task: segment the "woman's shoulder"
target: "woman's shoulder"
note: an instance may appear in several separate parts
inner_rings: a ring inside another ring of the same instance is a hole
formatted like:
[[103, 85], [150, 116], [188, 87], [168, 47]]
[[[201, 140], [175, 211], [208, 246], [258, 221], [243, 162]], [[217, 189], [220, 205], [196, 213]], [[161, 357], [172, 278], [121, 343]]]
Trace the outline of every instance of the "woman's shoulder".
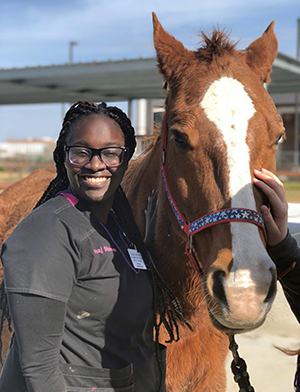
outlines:
[[54, 220], [59, 219], [60, 215], [63, 215], [63, 211], [69, 209], [69, 202], [62, 196], [59, 195], [50, 199], [38, 207], [33, 210], [21, 221], [17, 227], [23, 226], [30, 225], [34, 222], [37, 223], [41, 223], [44, 221]]
[[63, 196], [63, 195], [59, 194], [54, 197], [48, 200], [32, 211], [31, 214], [37, 213], [40, 214], [50, 213], [59, 214], [59, 212], [69, 208], [71, 205], [69, 201]]
[[35, 209], [20, 222], [6, 241], [19, 237], [24, 238], [24, 236], [29, 237], [37, 236], [39, 237], [43, 235], [51, 237], [63, 235], [65, 233], [68, 237], [72, 232], [72, 236], [76, 237], [80, 236], [80, 233], [85, 232], [90, 228], [89, 222], [82, 215], [66, 198], [61, 195], [55, 197], [50, 199]]

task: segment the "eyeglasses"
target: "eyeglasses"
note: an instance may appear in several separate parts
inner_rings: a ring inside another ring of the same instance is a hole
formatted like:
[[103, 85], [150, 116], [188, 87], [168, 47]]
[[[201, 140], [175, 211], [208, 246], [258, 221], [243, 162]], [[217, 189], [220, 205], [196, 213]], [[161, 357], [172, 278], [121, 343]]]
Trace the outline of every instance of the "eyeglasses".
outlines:
[[125, 154], [129, 150], [125, 147], [106, 147], [98, 149], [91, 148], [79, 146], [65, 146], [65, 150], [67, 153], [70, 164], [77, 167], [82, 167], [88, 164], [92, 159], [95, 155], [99, 157], [102, 163], [109, 167], [117, 167], [121, 165], [124, 159]]

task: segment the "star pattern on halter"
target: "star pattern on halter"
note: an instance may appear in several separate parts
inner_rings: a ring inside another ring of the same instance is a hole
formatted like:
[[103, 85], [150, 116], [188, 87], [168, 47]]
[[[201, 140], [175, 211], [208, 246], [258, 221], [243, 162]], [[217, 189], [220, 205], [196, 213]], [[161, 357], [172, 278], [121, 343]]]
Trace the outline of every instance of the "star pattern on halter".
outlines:
[[216, 211], [199, 219], [191, 224], [189, 232], [191, 234], [197, 231], [200, 231], [206, 227], [209, 226], [224, 222], [241, 221], [246, 221], [251, 222], [257, 225], [264, 227], [264, 223], [262, 218], [256, 211], [248, 209], [240, 208], [230, 208]]
[[208, 227], [227, 222], [247, 222], [252, 223], [262, 228], [265, 234], [265, 226], [262, 217], [255, 211], [250, 209], [244, 208], [230, 208], [219, 210], [207, 215], [202, 217], [186, 226], [171, 196], [168, 188], [164, 171], [162, 166], [162, 174], [163, 184], [168, 198], [172, 208], [179, 223], [182, 229], [187, 228], [188, 232], [186, 230], [186, 235], [192, 235]]

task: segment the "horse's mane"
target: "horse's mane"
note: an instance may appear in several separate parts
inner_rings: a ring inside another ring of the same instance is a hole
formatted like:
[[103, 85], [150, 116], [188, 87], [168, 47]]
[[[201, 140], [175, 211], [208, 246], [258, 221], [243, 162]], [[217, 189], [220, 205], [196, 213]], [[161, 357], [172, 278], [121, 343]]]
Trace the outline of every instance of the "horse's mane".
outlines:
[[224, 32], [226, 31], [221, 31], [215, 28], [209, 37], [203, 31], [200, 33], [202, 45], [196, 52], [197, 58], [210, 63], [216, 57], [220, 57], [226, 54], [232, 55], [236, 47], [237, 43], [230, 40], [229, 35]]

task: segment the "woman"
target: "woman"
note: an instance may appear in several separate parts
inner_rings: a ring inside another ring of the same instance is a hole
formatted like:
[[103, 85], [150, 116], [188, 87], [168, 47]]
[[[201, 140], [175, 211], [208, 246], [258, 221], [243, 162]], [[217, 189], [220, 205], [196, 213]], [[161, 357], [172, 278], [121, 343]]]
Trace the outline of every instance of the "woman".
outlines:
[[[66, 114], [54, 154], [57, 174], [32, 213], [22, 221], [3, 245], [1, 259], [4, 266], [5, 285], [15, 333], [10, 351], [5, 363], [0, 380], [0, 392], [127, 391], [153, 392], [164, 391], [165, 352], [159, 350], [158, 339], [159, 326], [163, 323], [170, 335], [170, 341], [175, 339], [176, 317], [183, 319], [178, 302], [164, 284], [153, 265], [135, 222], [128, 202], [120, 184], [136, 145], [134, 134], [130, 121], [122, 111], [117, 108], [83, 102], [78, 102], [72, 106]], [[153, 325], [156, 331], [156, 344], [153, 343]]]
[[[266, 227], [268, 237], [267, 248], [269, 253], [276, 265], [278, 273], [278, 278], [283, 288], [286, 297], [293, 312], [300, 324], [300, 250], [295, 239], [291, 235], [288, 230], [288, 205], [286, 199], [283, 185], [279, 179], [272, 173], [264, 169], [260, 171], [255, 170], [255, 176], [253, 180], [254, 184], [262, 190], [268, 198], [270, 204], [270, 208], [264, 205], [260, 208]], [[288, 352], [292, 354], [298, 354], [298, 362], [297, 371], [294, 384], [296, 392], [300, 392], [300, 350], [293, 352]]]

